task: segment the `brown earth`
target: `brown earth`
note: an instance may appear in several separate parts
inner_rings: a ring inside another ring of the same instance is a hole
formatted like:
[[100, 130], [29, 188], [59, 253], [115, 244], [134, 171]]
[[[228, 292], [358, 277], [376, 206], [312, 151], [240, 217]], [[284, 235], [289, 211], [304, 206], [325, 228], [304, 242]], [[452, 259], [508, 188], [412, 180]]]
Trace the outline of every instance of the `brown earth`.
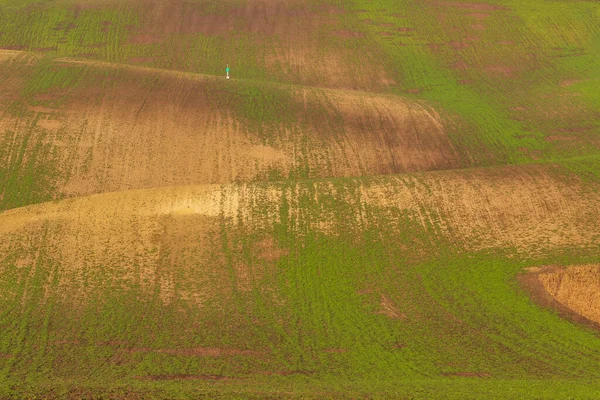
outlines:
[[485, 70], [488, 74], [488, 75], [496, 77], [511, 77], [515, 75], [519, 70], [519, 68], [511, 66], [489, 66], [485, 68]]
[[600, 265], [587, 265], [563, 267], [551, 266], [530, 268], [518, 277], [520, 283], [530, 294], [534, 302], [544, 307], [553, 309], [563, 317], [578, 323], [600, 329]]

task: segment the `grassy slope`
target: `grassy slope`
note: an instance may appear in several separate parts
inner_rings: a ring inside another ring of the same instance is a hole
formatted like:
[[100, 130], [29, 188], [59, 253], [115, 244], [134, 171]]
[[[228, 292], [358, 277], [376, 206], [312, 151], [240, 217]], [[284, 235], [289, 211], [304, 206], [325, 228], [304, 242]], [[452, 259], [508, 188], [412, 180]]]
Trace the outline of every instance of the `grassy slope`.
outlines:
[[[462, 199], [450, 190], [456, 182], [437, 179], [435, 173], [413, 176], [363, 178], [366, 184], [388, 187], [383, 205], [361, 206], [358, 180], [294, 181], [252, 184], [249, 191], [265, 192], [239, 209], [240, 218], [220, 209], [209, 222], [190, 217], [160, 220], [161, 211], [130, 226], [109, 218], [99, 236], [116, 255], [107, 257], [90, 242], [76, 245], [89, 253], [56, 252], [66, 232], [89, 231], [84, 218], [58, 224], [39, 222], [3, 237], [1, 361], [4, 394], [111, 395], [139, 392], [139, 396], [224, 397], [321, 397], [520, 398], [597, 398], [599, 337], [532, 305], [513, 280], [523, 266], [599, 262], [598, 238], [577, 241], [571, 236], [556, 244], [554, 236], [569, 232], [598, 233], [594, 215], [598, 189], [598, 62], [599, 56], [598, 6], [591, 2], [497, 3], [506, 8], [484, 18], [467, 15], [484, 9], [447, 6], [439, 19], [439, 5], [379, 0], [375, 2], [337, 2], [341, 7], [363, 11], [338, 15], [340, 27], [366, 36], [343, 41], [327, 36], [326, 46], [344, 46], [348, 60], [367, 49], [368, 59], [380, 61], [396, 86], [361, 79], [360, 67], [350, 62], [340, 63], [349, 80], [331, 77], [324, 71], [260, 65], [268, 46], [257, 48], [262, 38], [242, 29], [234, 41], [245, 78], [346, 88], [355, 78], [360, 89], [389, 92], [432, 104], [443, 112], [464, 167], [552, 161], [565, 167], [546, 165], [541, 175], [521, 166], [512, 172], [491, 168], [482, 173], [456, 172], [476, 192], [493, 191], [463, 224], [451, 203]], [[59, 4], [21, 11], [4, 6], [0, 15], [4, 28], [0, 44], [32, 50], [48, 47], [48, 56], [81, 56], [116, 62], [157, 54], [152, 66], [218, 74], [228, 34], [173, 33], [165, 44], [128, 45], [129, 25], [140, 26], [148, 16], [129, 7], [84, 8], [78, 12]], [[9, 142], [13, 126], [2, 126], [5, 141], [18, 148], [4, 152], [3, 200], [5, 209], [57, 198], [53, 184], [59, 162], [37, 165], [47, 151], [34, 115], [20, 128], [25, 142]], [[2, 113], [20, 116], [35, 93], [85, 84], [75, 72], [63, 73], [42, 62], [25, 79], [21, 98], [4, 100]], [[156, 273], [156, 288], [149, 297], [142, 278], [122, 290], [118, 279], [126, 263], [141, 277], [148, 257], [172, 268], [176, 297], [167, 305], [160, 296], [161, 275]], [[120, 252], [112, 231], [131, 229], [131, 242], [148, 229], [140, 254]], [[115, 200], [52, 205], [92, 215], [110, 204], [128, 204], [117, 194]], [[192, 307], [186, 293], [206, 287], [220, 291], [205, 308]], [[256, 254], [257, 242], [273, 236], [277, 247], [287, 250], [273, 259]], [[261, 351], [215, 357], [189, 353], [195, 347]], [[503, 212], [494, 211], [493, 188], [514, 193]], [[250, 109], [244, 111], [250, 124], [279, 117]], [[418, 193], [414, 208], [402, 208], [402, 188]], [[62, 275], [71, 262], [90, 266], [83, 275]], [[214, 189], [227, 205], [241, 186]], [[17, 214], [35, 215], [36, 208], [4, 212], [4, 222]], [[66, 30], [64, 43], [53, 28], [74, 22], [77, 27]], [[195, 245], [204, 240], [215, 246], [211, 258]], [[89, 303], [65, 297], [61, 293], [87, 293]], [[491, 239], [492, 247], [470, 242], [479, 235]], [[516, 183], [505, 186], [495, 176], [510, 176]], [[562, 197], [548, 197], [569, 181]], [[111, 20], [109, 35], [100, 34], [105, 20]], [[530, 215], [557, 222], [537, 225]], [[182, 55], [172, 48], [189, 46], [194, 50]], [[77, 317], [67, 313], [75, 302], [79, 308]], [[578, 199], [589, 199], [572, 209], [567, 205]], [[144, 375], [162, 379], [154, 381], [135, 379]], [[546, 140], [558, 134], [571, 140]], [[252, 265], [249, 276], [239, 265]], [[517, 201], [521, 197], [530, 198], [532, 205]], [[452, 68], [460, 60], [469, 68]], [[180, 235], [187, 248], [176, 247]], [[527, 226], [537, 234], [526, 236]], [[483, 22], [487, 29], [471, 27]]]

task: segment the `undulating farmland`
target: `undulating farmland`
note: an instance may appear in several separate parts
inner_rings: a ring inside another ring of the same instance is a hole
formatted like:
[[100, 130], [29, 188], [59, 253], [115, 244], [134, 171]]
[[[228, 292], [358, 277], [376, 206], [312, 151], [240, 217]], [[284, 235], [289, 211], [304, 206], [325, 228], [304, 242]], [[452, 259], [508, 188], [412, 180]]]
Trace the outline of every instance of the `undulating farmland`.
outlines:
[[[0, 0], [0, 398], [203, 398], [600, 399], [600, 4], [596, 1], [439, 0]], [[224, 79], [226, 64], [231, 67], [231, 80]]]

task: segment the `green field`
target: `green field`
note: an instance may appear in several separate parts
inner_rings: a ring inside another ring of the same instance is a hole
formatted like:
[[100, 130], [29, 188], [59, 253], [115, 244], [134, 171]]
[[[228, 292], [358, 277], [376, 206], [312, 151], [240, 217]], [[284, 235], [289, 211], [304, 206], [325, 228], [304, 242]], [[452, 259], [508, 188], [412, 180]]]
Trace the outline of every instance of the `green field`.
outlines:
[[[187, 399], [600, 399], [600, 2], [575, 0], [486, 1], [349, 0], [0, 0], [0, 398]], [[585, 266], [569, 278], [534, 277], [537, 286], [527, 286], [528, 273]], [[227, 62], [232, 79], [224, 78]]]

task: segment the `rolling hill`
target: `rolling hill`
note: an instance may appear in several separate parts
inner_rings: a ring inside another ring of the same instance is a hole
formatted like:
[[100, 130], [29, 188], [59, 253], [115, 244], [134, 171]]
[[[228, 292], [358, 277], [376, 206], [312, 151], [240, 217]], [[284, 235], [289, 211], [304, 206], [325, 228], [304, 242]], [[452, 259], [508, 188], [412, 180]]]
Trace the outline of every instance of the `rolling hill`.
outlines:
[[[593, 1], [540, 1], [282, 0], [0, 0], [0, 398], [457, 398], [597, 399], [600, 395], [600, 304], [600, 5]], [[232, 80], [223, 77], [226, 62], [230, 64]]]

